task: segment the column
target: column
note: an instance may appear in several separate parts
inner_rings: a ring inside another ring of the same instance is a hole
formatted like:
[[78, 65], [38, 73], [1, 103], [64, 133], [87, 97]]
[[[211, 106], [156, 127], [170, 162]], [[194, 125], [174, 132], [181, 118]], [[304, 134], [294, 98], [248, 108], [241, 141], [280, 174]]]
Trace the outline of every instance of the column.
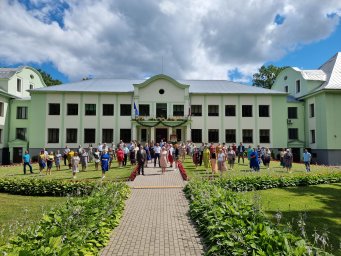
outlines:
[[137, 140], [137, 128], [135, 123], [133, 123], [132, 126], [132, 137], [131, 135], [132, 139], [133, 140]]
[[155, 127], [151, 127], [150, 130], [150, 138], [149, 136], [150, 142], [153, 142], [151, 141], [155, 142]]
[[170, 141], [170, 135], [173, 134], [173, 128], [172, 127], [168, 127], [168, 136], [167, 141]]
[[187, 124], [186, 127], [186, 134], [185, 141], [191, 141], [191, 129], [189, 124]]

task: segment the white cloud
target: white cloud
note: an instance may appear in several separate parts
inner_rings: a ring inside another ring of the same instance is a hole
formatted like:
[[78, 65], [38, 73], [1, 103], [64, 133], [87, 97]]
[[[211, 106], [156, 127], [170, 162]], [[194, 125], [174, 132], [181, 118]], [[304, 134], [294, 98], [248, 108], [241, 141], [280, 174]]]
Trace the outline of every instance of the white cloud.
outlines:
[[[219, 0], [212, 1], [194, 0], [187, 1], [117, 0], [75, 0], [43, 1], [31, 0], [31, 8], [26, 8], [17, 1], [0, 1], [0, 61], [8, 64], [34, 62], [38, 63], [51, 62], [63, 73], [73, 79], [78, 79], [92, 73], [96, 77], [126, 77], [133, 78], [160, 73], [162, 69], [162, 58], [164, 65], [164, 72], [177, 78], [226, 79], [230, 71], [239, 70], [239, 81], [244, 81], [265, 62], [278, 59], [302, 44], [307, 44], [327, 38], [340, 22], [341, 2], [337, 0], [323, 1], [318, 0], [304, 1], [287, 0], [281, 1], [271, 0], [266, 2], [251, 0], [247, 1]], [[285, 18], [283, 24], [276, 24], [274, 20], [277, 14]]]

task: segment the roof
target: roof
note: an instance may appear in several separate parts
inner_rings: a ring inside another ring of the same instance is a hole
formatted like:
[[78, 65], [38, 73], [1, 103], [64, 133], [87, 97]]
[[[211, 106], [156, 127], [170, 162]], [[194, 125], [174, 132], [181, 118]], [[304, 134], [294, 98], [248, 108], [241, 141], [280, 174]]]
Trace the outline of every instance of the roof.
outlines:
[[290, 103], [298, 103], [303, 102], [297, 99], [293, 96], [292, 95], [288, 95], [287, 98], [287, 102]]
[[[31, 92], [101, 92], [124, 93], [132, 93], [134, 90], [134, 85], [143, 83], [147, 80], [114, 79], [109, 78], [105, 79], [94, 78], [94, 79], [87, 80], [46, 87], [29, 90]], [[280, 95], [285, 93], [278, 91], [261, 88], [223, 80], [175, 80], [181, 84], [189, 85], [189, 93], [196, 94], [278, 94]]]
[[0, 79], [8, 79], [14, 75], [16, 73], [22, 70], [24, 68], [22, 67], [18, 67], [16, 68], [0, 68]]
[[321, 86], [318, 90], [325, 89], [341, 89], [341, 52], [339, 52], [336, 54], [330, 59], [322, 65], [319, 69], [324, 71], [327, 75], [327, 79], [326, 80]]

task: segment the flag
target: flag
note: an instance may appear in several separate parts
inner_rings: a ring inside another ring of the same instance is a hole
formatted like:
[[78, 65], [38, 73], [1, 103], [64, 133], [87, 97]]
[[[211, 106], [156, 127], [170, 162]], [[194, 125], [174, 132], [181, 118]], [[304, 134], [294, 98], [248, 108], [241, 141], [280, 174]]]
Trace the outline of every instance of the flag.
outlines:
[[135, 116], [139, 116], [139, 112], [135, 103], [134, 101], [134, 104]]

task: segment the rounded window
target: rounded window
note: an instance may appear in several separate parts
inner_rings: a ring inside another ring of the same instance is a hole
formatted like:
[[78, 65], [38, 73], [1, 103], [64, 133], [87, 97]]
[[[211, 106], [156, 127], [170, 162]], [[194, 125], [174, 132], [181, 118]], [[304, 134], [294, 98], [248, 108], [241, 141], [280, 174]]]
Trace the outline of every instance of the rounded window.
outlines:
[[287, 80], [288, 77], [286, 76], [284, 76], [284, 80]]
[[164, 89], [160, 89], [159, 91], [159, 95], [160, 93], [161, 95], [165, 93]]
[[31, 79], [34, 79], [34, 75], [32, 73], [30, 76]]

